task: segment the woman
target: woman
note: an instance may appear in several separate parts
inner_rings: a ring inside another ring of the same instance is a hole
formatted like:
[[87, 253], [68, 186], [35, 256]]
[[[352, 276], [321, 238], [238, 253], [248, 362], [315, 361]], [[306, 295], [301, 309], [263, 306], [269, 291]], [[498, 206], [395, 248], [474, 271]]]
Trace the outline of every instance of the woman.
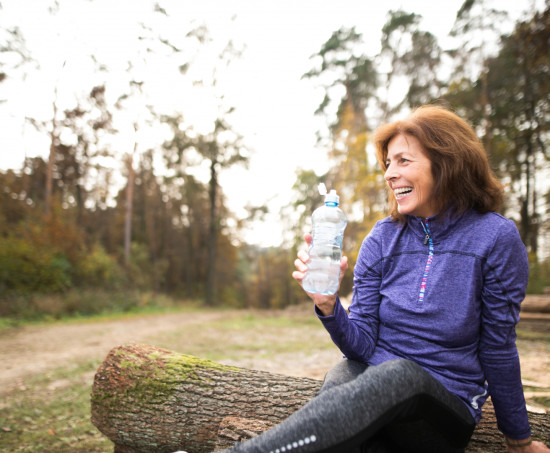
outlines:
[[[308, 293], [322, 322], [346, 358], [328, 373], [320, 393], [301, 409], [272, 429], [230, 450], [237, 452], [460, 452], [464, 450], [481, 415], [481, 406], [490, 394], [493, 402], [499, 428], [504, 435], [509, 452], [550, 452], [541, 442], [531, 441], [515, 339], [515, 329], [528, 278], [527, 254], [514, 223], [496, 213], [502, 202], [502, 188], [490, 170], [486, 155], [472, 128], [455, 114], [441, 107], [427, 106], [418, 109], [405, 119], [379, 128], [373, 137], [390, 194], [391, 216], [377, 223], [362, 244], [354, 271], [353, 300], [347, 315], [337, 297]], [[300, 284], [307, 270], [308, 253], [299, 252], [293, 276]], [[344, 257], [341, 263], [342, 275], [348, 266]]]

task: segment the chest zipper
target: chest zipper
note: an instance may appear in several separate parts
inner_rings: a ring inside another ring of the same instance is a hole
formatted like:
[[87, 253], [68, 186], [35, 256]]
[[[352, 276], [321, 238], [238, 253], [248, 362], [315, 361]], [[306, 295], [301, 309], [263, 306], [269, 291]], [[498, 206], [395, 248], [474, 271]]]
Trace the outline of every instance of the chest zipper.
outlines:
[[427, 219], [425, 221], [421, 221], [421, 224], [426, 235], [424, 240], [424, 244], [429, 246], [428, 253], [428, 257], [426, 265], [424, 271], [421, 284], [418, 300], [418, 302], [423, 302], [429, 273], [432, 264], [434, 251], [433, 242], [429, 227], [429, 223]]

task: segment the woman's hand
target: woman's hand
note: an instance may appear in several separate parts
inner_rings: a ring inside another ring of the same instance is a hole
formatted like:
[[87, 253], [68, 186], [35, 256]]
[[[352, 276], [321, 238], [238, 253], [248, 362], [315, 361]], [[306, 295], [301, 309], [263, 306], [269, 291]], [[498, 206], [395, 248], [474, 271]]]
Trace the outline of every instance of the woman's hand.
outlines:
[[[528, 445], [523, 445], [531, 439], [526, 439], [521, 441], [509, 439], [507, 439], [507, 449], [508, 453], [545, 453], [550, 452], [550, 448], [546, 447], [544, 443], [537, 441], [533, 441]], [[516, 445], [513, 444], [520, 444]]]
[[[337, 296], [335, 295], [326, 295], [315, 293], [310, 293], [306, 291], [306, 293], [314, 302], [324, 316], [330, 316], [334, 313]], [[294, 263], [297, 270], [292, 273], [292, 277], [301, 285], [307, 271], [307, 263], [309, 260], [309, 255], [304, 251], [298, 251], [297, 258]], [[347, 257], [343, 256], [340, 263], [340, 273], [339, 282], [341, 283], [344, 274], [348, 267], [348, 262]], [[304, 238], [308, 246], [308, 248], [311, 243], [312, 238], [311, 234], [305, 234]]]

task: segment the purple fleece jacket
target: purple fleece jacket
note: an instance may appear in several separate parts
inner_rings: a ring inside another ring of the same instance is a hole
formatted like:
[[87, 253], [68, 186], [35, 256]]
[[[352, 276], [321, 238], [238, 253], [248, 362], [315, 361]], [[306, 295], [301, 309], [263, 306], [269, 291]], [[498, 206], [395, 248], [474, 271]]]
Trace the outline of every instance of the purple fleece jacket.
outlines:
[[325, 317], [318, 314], [333, 340], [347, 358], [374, 365], [396, 358], [405, 358], [417, 362], [467, 405], [477, 423], [481, 417], [481, 407], [490, 393], [495, 408], [499, 429], [510, 438], [523, 439], [530, 435], [516, 344], [515, 324], [519, 321], [520, 304], [524, 297], [528, 278], [528, 260], [526, 251], [514, 222], [495, 213], [481, 214], [473, 210], [459, 215], [448, 214], [425, 219], [409, 216], [407, 223], [400, 224], [388, 218], [378, 222], [362, 244], [354, 271], [353, 299], [348, 315], [338, 302], [334, 315]]

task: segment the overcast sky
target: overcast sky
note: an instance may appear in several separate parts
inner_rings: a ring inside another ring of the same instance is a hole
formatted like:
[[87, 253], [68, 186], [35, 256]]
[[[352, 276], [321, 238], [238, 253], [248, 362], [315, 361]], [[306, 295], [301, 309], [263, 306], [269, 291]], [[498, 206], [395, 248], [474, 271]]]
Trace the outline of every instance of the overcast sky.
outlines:
[[[422, 28], [435, 34], [443, 44], [463, 0], [426, 0], [404, 1], [341, 0], [337, 2], [323, 2], [316, 0], [173, 0], [160, 3], [171, 16], [170, 24], [186, 32], [192, 24], [205, 24], [216, 42], [223, 43], [232, 38], [237, 46], [244, 45], [242, 57], [231, 64], [221, 78], [219, 86], [227, 103], [237, 108], [231, 118], [234, 128], [253, 152], [248, 170], [235, 168], [222, 175], [221, 183], [231, 208], [243, 216], [242, 206], [248, 203], [256, 205], [268, 203], [273, 213], [268, 223], [272, 228], [256, 228], [246, 236], [249, 241], [276, 245], [281, 241], [280, 229], [276, 228], [279, 208], [290, 202], [290, 191], [298, 168], [315, 169], [319, 172], [326, 171], [326, 150], [316, 149], [315, 132], [322, 124], [313, 114], [324, 94], [309, 80], [301, 80], [301, 76], [313, 66], [310, 59], [337, 28], [354, 26], [365, 38], [366, 52], [375, 56], [379, 46], [381, 31], [389, 10], [402, 8], [423, 16]], [[10, 28], [18, 24], [26, 40], [30, 53], [40, 63], [40, 69], [29, 71], [24, 82], [12, 79], [0, 84], [0, 99], [7, 101], [0, 105], [0, 167], [19, 169], [25, 156], [48, 155], [48, 137], [40, 137], [22, 120], [26, 117], [51, 119], [53, 91], [57, 83], [60, 98], [70, 105], [75, 89], [88, 90], [92, 87], [81, 82], [92, 73], [90, 53], [114, 68], [125, 62], [135, 49], [134, 37], [139, 31], [138, 22], [150, 19], [152, 0], [59, 0], [60, 8], [54, 15], [48, 13], [46, 0], [0, 0], [0, 28]], [[158, 74], [156, 86], [150, 87], [154, 102], [168, 108], [176, 98], [181, 105], [181, 111], [199, 120], [215, 108], [217, 101], [203, 91], [187, 92], [182, 100], [173, 95], [177, 80], [172, 80], [159, 63], [147, 70]], [[510, 10], [514, 18], [518, 17], [522, 1], [500, 0], [495, 6]], [[127, 140], [119, 146], [131, 151], [134, 141]], [[199, 53], [194, 64], [199, 68], [203, 64]]]

